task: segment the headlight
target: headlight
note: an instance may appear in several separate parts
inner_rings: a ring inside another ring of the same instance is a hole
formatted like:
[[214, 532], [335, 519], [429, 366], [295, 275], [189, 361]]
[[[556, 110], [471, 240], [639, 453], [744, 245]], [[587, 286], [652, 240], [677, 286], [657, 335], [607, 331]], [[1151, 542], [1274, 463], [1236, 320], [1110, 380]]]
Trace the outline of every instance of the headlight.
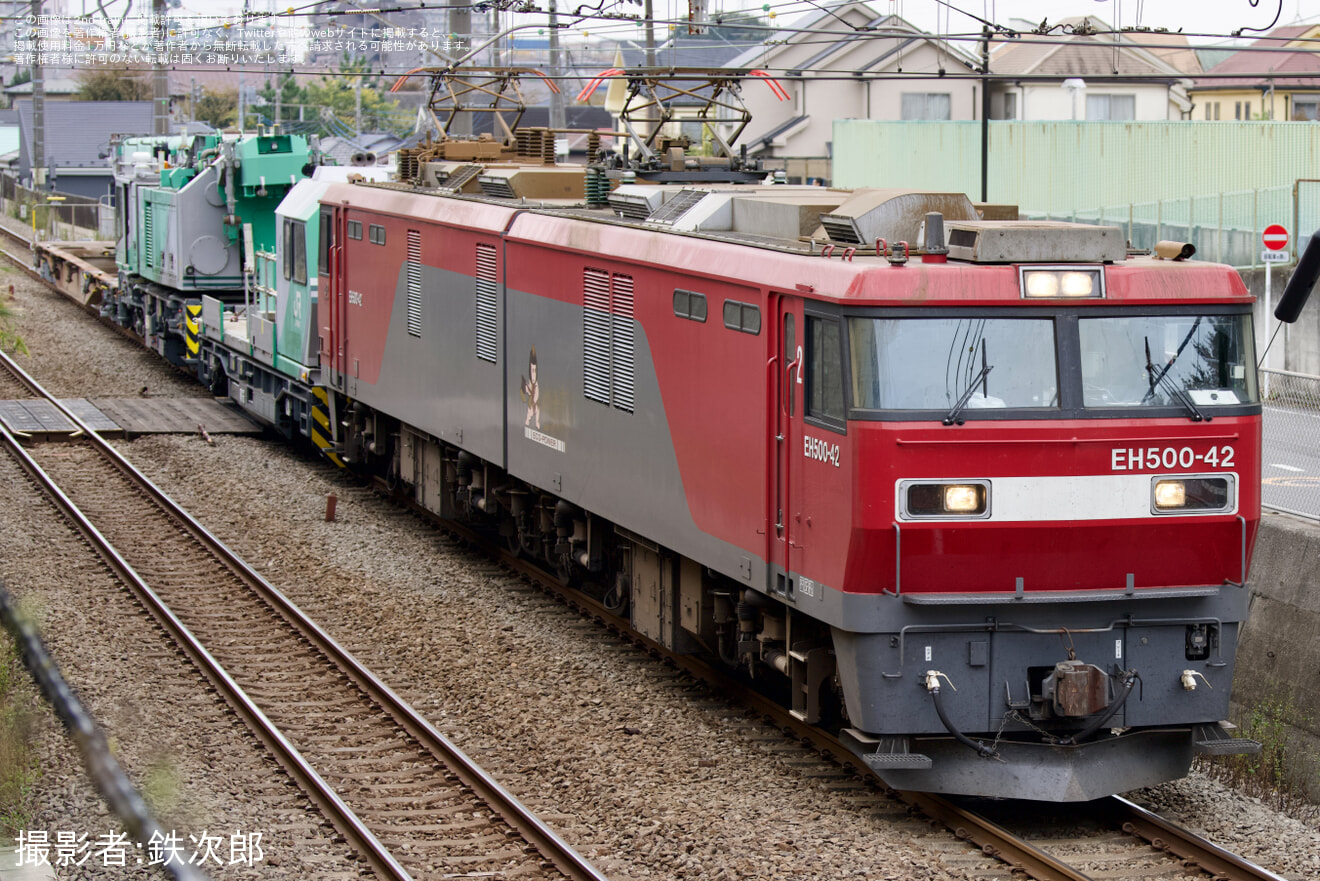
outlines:
[[902, 502], [902, 512], [905, 519], [922, 519], [931, 518], [946, 519], [983, 518], [989, 515], [989, 481], [977, 481], [951, 482], [929, 481], [906, 481], [899, 485]]
[[1154, 478], [1152, 482], [1152, 511], [1157, 514], [1198, 513], [1211, 513], [1231, 511], [1235, 504], [1235, 479], [1233, 475], [1162, 477]]
[[1070, 299], [1093, 298], [1104, 298], [1103, 272], [1101, 268], [1049, 267], [1033, 267], [1023, 266], [1019, 268], [1022, 297], [1028, 299], [1066, 298]]

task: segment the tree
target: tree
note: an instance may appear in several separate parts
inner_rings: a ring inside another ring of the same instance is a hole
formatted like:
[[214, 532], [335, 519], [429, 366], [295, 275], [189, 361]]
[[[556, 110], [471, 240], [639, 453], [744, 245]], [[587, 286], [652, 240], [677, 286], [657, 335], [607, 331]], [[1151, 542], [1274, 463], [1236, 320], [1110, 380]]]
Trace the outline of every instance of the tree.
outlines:
[[235, 123], [237, 116], [238, 93], [236, 89], [227, 89], [214, 92], [204, 89], [202, 95], [196, 103], [193, 115], [195, 119], [207, 123], [217, 129], [223, 129]]
[[30, 82], [32, 78], [31, 68], [24, 68], [24, 69], [16, 71], [9, 86], [14, 86], [24, 84]]
[[279, 74], [278, 83], [274, 83], [268, 78], [263, 88], [259, 89], [257, 94], [265, 103], [273, 122], [274, 110], [278, 90], [279, 103], [283, 106], [281, 122], [287, 122], [291, 117], [296, 118], [298, 105], [307, 104], [307, 90], [299, 86], [295, 78], [291, 72], [286, 71]]
[[132, 71], [126, 67], [118, 68], [92, 68], [81, 71], [78, 75], [79, 89], [75, 96], [75, 100], [86, 101], [133, 101], [152, 100], [152, 85], [140, 71]]

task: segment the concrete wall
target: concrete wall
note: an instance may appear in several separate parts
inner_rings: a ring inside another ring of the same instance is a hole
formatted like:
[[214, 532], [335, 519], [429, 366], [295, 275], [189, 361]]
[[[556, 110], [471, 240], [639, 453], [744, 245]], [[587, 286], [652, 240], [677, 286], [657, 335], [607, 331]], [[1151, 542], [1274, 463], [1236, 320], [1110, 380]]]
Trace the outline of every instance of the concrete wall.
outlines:
[[1292, 730], [1294, 748], [1293, 767], [1311, 768], [1312, 798], [1320, 797], [1320, 781], [1314, 774], [1320, 752], [1320, 524], [1283, 514], [1265, 513], [1250, 572], [1251, 607], [1241, 635], [1233, 692], [1234, 711], [1244, 716], [1263, 699], [1283, 698], [1291, 700], [1298, 723]]
[[[1291, 325], [1282, 325], [1262, 367], [1320, 376], [1320, 292], [1316, 292], [1306, 304], [1297, 322]], [[1270, 335], [1274, 333], [1278, 323], [1272, 313], [1294, 269], [1293, 264], [1272, 270], [1271, 287], [1271, 311], [1267, 315], [1264, 302], [1265, 272], [1264, 268], [1241, 271], [1241, 275], [1251, 293], [1257, 297], [1254, 319], [1257, 330], [1258, 360]]]

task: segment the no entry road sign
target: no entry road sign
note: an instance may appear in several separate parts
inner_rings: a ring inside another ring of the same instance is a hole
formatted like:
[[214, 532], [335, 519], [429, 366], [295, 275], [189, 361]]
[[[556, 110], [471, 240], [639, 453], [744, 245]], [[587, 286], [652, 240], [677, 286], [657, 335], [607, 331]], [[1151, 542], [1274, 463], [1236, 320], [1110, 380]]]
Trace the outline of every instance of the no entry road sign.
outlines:
[[1262, 240], [1266, 249], [1273, 251], [1280, 251], [1287, 247], [1289, 239], [1289, 234], [1286, 228], [1278, 224], [1272, 224], [1265, 228], [1262, 235]]

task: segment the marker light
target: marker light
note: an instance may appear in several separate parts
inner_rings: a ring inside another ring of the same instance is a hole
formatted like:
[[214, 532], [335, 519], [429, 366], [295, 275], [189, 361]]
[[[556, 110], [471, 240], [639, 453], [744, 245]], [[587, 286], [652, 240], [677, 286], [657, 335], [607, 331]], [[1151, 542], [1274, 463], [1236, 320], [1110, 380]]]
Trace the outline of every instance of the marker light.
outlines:
[[1104, 296], [1102, 271], [1099, 267], [1081, 269], [1070, 267], [1033, 267], [1023, 266], [1019, 268], [1022, 296], [1027, 299], [1066, 298], [1070, 299], [1099, 298]]
[[912, 481], [901, 484], [902, 515], [905, 519], [950, 518], [983, 518], [989, 515], [989, 481], [949, 483], [934, 481]]
[[1152, 485], [1152, 511], [1157, 514], [1218, 513], [1231, 511], [1235, 506], [1235, 475], [1226, 475], [1173, 477], [1154, 478]]

